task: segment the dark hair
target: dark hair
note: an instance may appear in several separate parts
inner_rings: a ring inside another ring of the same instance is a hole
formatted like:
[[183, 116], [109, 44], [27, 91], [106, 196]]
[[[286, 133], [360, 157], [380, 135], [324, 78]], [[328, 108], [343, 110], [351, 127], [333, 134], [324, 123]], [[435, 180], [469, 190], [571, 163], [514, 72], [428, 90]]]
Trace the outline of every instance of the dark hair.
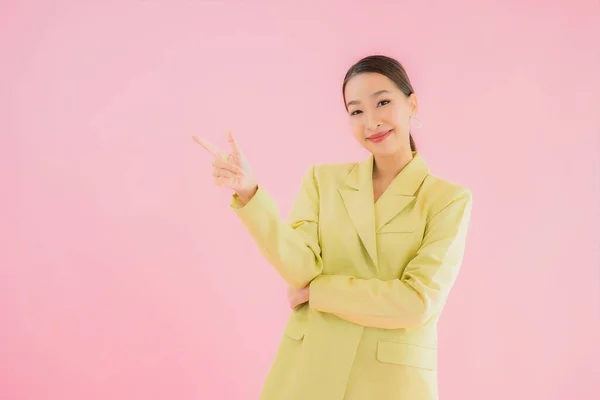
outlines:
[[[346, 108], [347, 110], [345, 95], [345, 88], [349, 80], [353, 77], [361, 73], [378, 73], [385, 76], [396, 84], [396, 85], [408, 98], [414, 91], [408, 76], [402, 65], [396, 59], [381, 55], [372, 55], [361, 59], [352, 66], [347, 72], [343, 82], [342, 91]], [[411, 151], [418, 151], [412, 136], [409, 134]]]

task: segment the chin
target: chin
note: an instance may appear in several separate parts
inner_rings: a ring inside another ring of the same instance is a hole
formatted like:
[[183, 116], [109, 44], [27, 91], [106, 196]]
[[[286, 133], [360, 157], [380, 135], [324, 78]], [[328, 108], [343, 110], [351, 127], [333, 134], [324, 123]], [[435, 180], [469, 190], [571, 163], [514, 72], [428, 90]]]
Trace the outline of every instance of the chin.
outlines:
[[379, 149], [371, 152], [375, 156], [389, 156], [397, 154], [399, 151], [399, 149], [381, 150]]
[[367, 149], [374, 155], [381, 155], [383, 156], [395, 154], [401, 150], [402, 146], [401, 146], [394, 142], [388, 143], [382, 143], [378, 144], [368, 143]]

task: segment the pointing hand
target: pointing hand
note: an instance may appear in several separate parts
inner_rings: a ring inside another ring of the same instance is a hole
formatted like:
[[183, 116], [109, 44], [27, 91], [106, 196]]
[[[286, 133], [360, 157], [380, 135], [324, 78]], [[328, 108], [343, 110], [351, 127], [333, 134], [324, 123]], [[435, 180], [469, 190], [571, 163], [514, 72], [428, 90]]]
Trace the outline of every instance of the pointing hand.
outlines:
[[215, 184], [220, 187], [225, 187], [233, 190], [244, 204], [248, 202], [254, 195], [258, 189], [258, 185], [248, 162], [240, 149], [231, 132], [229, 132], [227, 138], [230, 145], [230, 153], [222, 151], [212, 144], [205, 140], [193, 134], [193, 139], [205, 149], [214, 155], [213, 168], [213, 173]]

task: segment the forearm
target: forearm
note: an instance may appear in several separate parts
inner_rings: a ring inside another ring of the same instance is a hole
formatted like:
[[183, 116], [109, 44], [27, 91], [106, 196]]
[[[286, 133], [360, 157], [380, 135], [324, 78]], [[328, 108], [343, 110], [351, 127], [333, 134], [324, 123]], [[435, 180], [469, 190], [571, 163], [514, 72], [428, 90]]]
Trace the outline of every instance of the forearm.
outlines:
[[232, 206], [258, 246], [261, 252], [266, 259], [276, 270], [281, 277], [292, 287], [299, 288], [306, 286], [317, 276], [321, 273], [323, 269], [318, 240], [316, 236], [316, 223], [308, 221], [299, 221], [292, 223], [287, 223], [280, 218], [278, 207], [266, 191], [259, 187], [253, 197], [244, 204], [234, 199]]
[[350, 322], [365, 326], [388, 329], [410, 328], [419, 326], [426, 322], [432, 314], [432, 299], [420, 292], [408, 282], [400, 279], [385, 281], [374, 279], [359, 279], [348, 276], [332, 275], [321, 275], [312, 281], [310, 285], [310, 306], [319, 311], [333, 314]]

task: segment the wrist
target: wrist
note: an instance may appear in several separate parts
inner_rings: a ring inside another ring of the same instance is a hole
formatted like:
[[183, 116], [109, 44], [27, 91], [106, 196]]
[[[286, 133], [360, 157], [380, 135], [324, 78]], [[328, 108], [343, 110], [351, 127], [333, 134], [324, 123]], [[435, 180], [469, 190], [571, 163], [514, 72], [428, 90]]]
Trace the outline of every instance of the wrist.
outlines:
[[255, 185], [254, 187], [248, 190], [245, 190], [237, 191], [236, 194], [239, 199], [244, 205], [248, 203], [256, 193], [258, 189], [258, 185]]

